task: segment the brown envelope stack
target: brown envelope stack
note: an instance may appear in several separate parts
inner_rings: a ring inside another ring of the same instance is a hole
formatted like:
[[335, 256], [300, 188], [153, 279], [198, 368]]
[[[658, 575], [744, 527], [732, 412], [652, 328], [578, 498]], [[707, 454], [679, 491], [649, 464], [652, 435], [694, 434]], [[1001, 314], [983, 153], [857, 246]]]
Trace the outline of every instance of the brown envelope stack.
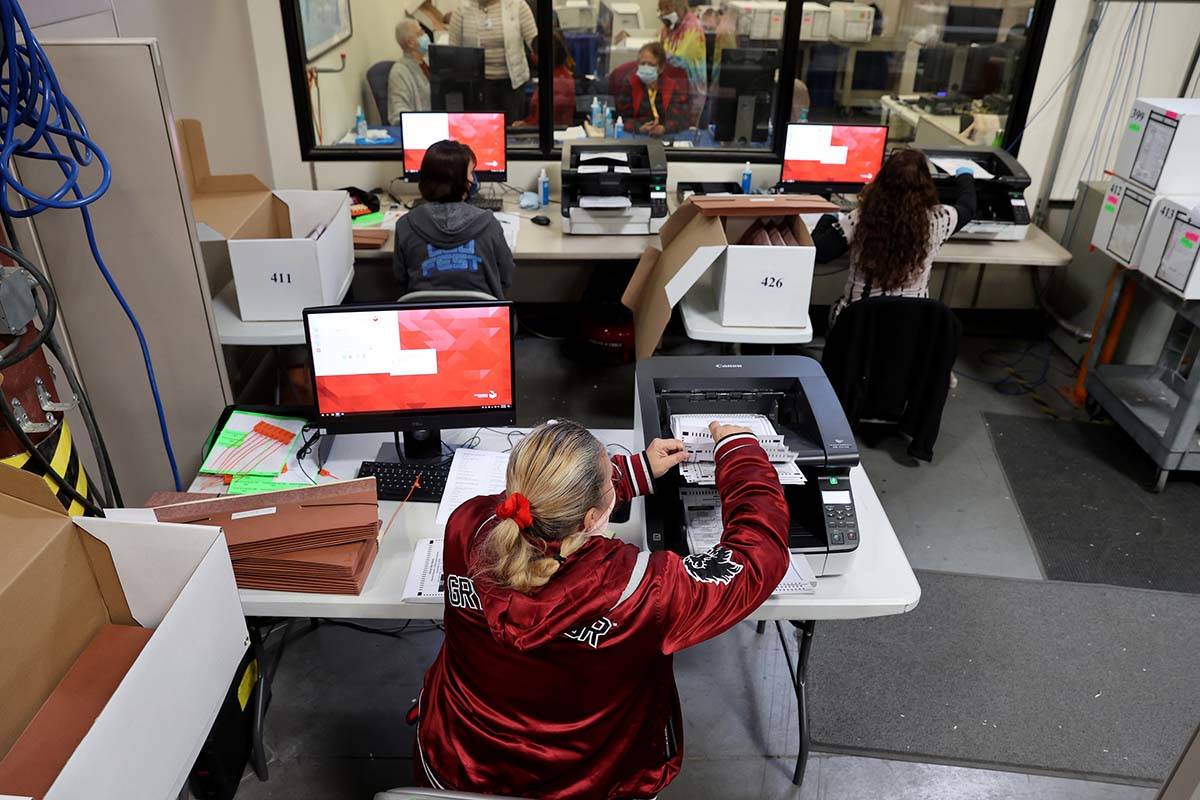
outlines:
[[153, 630], [134, 626], [106, 624], [100, 628], [26, 727], [11, 749], [0, 762], [0, 794], [37, 797], [45, 795], [118, 687], [153, 634]]
[[378, 551], [378, 502], [374, 477], [310, 487], [252, 495], [224, 496], [192, 501], [193, 495], [156, 494], [152, 501], [172, 503], [154, 507], [158, 521], [219, 526], [224, 529], [237, 583], [240, 588], [336, 594], [360, 594]]

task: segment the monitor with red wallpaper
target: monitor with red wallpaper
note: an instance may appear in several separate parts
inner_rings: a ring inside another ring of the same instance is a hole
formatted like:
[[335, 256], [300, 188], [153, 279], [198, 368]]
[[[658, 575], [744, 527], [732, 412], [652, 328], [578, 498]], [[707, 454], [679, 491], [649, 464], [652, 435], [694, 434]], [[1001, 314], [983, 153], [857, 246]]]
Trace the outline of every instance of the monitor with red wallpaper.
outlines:
[[305, 309], [304, 314], [318, 424], [334, 433], [429, 430], [445, 428], [511, 424], [515, 417], [512, 305], [508, 302], [478, 302], [341, 306]]
[[401, 115], [401, 136], [404, 153], [404, 168], [406, 180], [412, 181], [418, 178], [425, 152], [435, 141], [450, 140], [469, 145], [476, 157], [475, 171], [480, 181], [503, 181], [507, 179], [506, 164], [506, 125], [505, 114], [501, 112], [408, 112]]
[[888, 130], [886, 126], [870, 125], [833, 125], [801, 123], [789, 125], [786, 136], [781, 181], [785, 186], [826, 187], [840, 191], [859, 188], [875, 178], [883, 163]]

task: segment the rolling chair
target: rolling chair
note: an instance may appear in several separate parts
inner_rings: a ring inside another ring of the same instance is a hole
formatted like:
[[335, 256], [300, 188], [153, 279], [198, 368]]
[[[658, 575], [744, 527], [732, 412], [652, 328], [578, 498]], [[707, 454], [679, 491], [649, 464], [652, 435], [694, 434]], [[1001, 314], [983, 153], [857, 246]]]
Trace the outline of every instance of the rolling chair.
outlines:
[[900, 431], [912, 438], [907, 450], [909, 457], [927, 462], [931, 461], [950, 384], [951, 372], [959, 350], [962, 326], [952, 310], [935, 299], [882, 296], [850, 303], [840, 314], [827, 335], [821, 363], [853, 428], [858, 429], [861, 423], [879, 422], [898, 423]]
[[378, 61], [370, 66], [364, 75], [364, 115], [369, 125], [377, 127], [390, 125], [387, 117], [388, 109], [388, 78], [392, 65], [396, 62], [392, 60]]
[[420, 290], [406, 293], [397, 300], [398, 303], [408, 303], [449, 302], [467, 300], [496, 301], [495, 297], [485, 292], [472, 290]]

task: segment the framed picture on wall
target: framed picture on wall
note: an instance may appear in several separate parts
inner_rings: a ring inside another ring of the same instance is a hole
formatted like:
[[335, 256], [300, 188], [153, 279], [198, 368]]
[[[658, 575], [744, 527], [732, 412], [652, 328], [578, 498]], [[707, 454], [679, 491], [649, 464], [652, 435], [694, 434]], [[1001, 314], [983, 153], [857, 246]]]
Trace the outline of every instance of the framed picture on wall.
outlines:
[[306, 57], [306, 61], [311, 62], [349, 39], [353, 33], [349, 0], [298, 0]]

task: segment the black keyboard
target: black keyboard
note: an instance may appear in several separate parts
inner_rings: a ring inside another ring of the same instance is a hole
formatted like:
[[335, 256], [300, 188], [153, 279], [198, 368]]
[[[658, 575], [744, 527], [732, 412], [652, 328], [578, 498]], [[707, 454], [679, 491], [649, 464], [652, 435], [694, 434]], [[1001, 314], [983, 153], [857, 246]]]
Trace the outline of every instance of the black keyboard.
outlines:
[[450, 466], [450, 462], [425, 464], [409, 462], [379, 462], [363, 461], [357, 475], [360, 478], [372, 476], [376, 478], [378, 499], [384, 500], [437, 503], [441, 501], [448, 477]]
[[[503, 211], [503, 201], [502, 197], [478, 196], [470, 199], [467, 203], [480, 209], [495, 212], [499, 212]], [[417, 197], [408, 206], [410, 210], [422, 205], [426, 202], [423, 198]]]

